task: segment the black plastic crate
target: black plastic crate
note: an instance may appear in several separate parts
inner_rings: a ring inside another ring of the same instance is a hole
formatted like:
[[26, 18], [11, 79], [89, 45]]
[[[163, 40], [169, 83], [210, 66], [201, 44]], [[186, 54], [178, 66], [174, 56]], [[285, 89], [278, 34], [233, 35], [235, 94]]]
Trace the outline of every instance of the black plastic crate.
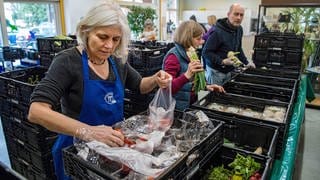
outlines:
[[[210, 93], [198, 101], [191, 105], [191, 109], [198, 109], [202, 110], [210, 117], [214, 117], [217, 115], [225, 116], [227, 118], [236, 118], [250, 123], [252, 122], [256, 122], [268, 124], [278, 127], [279, 129], [278, 141], [276, 149], [276, 158], [280, 158], [282, 151], [283, 143], [283, 139], [285, 138], [292, 112], [292, 104], [288, 103], [271, 101], [257, 98], [239, 95], [233, 94], [222, 94]], [[246, 116], [235, 113], [220, 111], [207, 108], [208, 105], [213, 102], [230, 106], [235, 106], [243, 108], [249, 108], [256, 111], [262, 112], [267, 104], [271, 106], [286, 107], [286, 111], [283, 122], [281, 122], [253, 117]]]
[[42, 131], [46, 130], [45, 128], [39, 125], [32, 123], [29, 122], [27, 118], [29, 106], [27, 105], [21, 104], [17, 104], [17, 101], [13, 101], [12, 99], [8, 99], [0, 96], [1, 114], [2, 115], [9, 117], [13, 120], [18, 122], [23, 121], [24, 121], [25, 124], [27, 124], [37, 131], [41, 132]]
[[[195, 166], [199, 164], [208, 153], [213, 153], [221, 147], [223, 138], [222, 128], [223, 124], [222, 122], [213, 120], [214, 126], [215, 124], [215, 129], [211, 131], [209, 135], [205, 138], [193, 148], [188, 151], [172, 165], [155, 179], [183, 179]], [[64, 149], [63, 150], [63, 156], [65, 168], [66, 173], [75, 179], [121, 179], [126, 178], [128, 172], [121, 164], [112, 161], [108, 162], [107, 169], [103, 169], [97, 165], [87, 162], [77, 155], [77, 151], [73, 145]], [[175, 122], [177, 118], [182, 118], [183, 115], [182, 112], [175, 112]], [[147, 114], [145, 112], [141, 114]]]
[[49, 52], [41, 52], [39, 53], [40, 59], [40, 65], [44, 67], [48, 68], [51, 64], [55, 55], [55, 53]]
[[4, 133], [10, 135], [15, 138], [19, 139], [23, 144], [27, 144], [36, 150], [42, 153], [46, 153], [50, 152], [55, 141], [57, 137], [57, 134], [53, 132], [47, 130], [43, 128], [41, 131], [38, 131], [31, 126], [29, 125], [31, 124], [26, 121], [22, 121], [15, 119], [11, 118], [13, 117], [2, 116], [1, 121], [2, 119], [2, 124]]
[[135, 114], [138, 114], [142, 112], [147, 110], [149, 106], [149, 103], [145, 102], [144, 101], [140, 102], [133, 101], [129, 99], [125, 99], [124, 102], [124, 111], [127, 112], [125, 111], [131, 112]]
[[54, 168], [53, 163], [52, 153], [50, 152], [42, 152], [38, 151], [30, 146], [29, 146], [22, 141], [10, 135], [6, 134], [5, 134], [8, 151], [10, 157], [13, 156], [18, 157], [37, 168], [38, 169], [42, 172], [46, 174], [50, 174]]
[[228, 165], [234, 160], [237, 154], [239, 154], [247, 157], [249, 154], [256, 162], [260, 163], [261, 167], [259, 171], [262, 180], [266, 180], [269, 179], [270, 173], [272, 167], [272, 163], [270, 158], [268, 157], [259, 156], [248, 152], [222, 146], [218, 152], [216, 153], [211, 157], [207, 159], [206, 160], [205, 164], [201, 167], [191, 179], [206, 179], [208, 178], [208, 174], [214, 167], [218, 167], [219, 166], [224, 165], [224, 168], [229, 169], [230, 169]]
[[153, 92], [151, 95], [150, 93], [146, 94], [141, 94], [137, 92], [129, 90], [130, 89], [125, 89], [125, 98], [131, 100], [135, 102], [144, 102], [144, 104], [149, 104], [153, 98], [154, 96]]
[[162, 67], [163, 59], [166, 54], [167, 50], [167, 48], [166, 47], [162, 47], [151, 49], [150, 49], [143, 46], [139, 47], [134, 47], [129, 49], [128, 60], [128, 61], [133, 68], [138, 69], [144, 69], [146, 70], [150, 68], [155, 69], [161, 69]]
[[46, 179], [51, 180], [55, 180], [56, 178], [53, 172], [49, 174], [44, 173], [42, 172], [38, 169], [33, 166], [22, 159], [18, 157], [11, 156], [10, 159], [11, 165], [13, 169], [29, 180], [42, 180]]
[[288, 49], [297, 50], [301, 51], [303, 47], [304, 40], [304, 36], [302, 35], [298, 35], [286, 33], [287, 34], [281, 33], [264, 33], [255, 36], [254, 48], [275, 48]]
[[66, 39], [48, 38], [37, 38], [37, 43], [38, 51], [41, 52], [41, 51], [52, 52], [56, 53], [69, 48], [73, 47], [77, 45], [77, 40], [75, 39]]
[[288, 103], [292, 103], [294, 94], [293, 90], [288, 89], [284, 88], [272, 87], [265, 87], [264, 85], [254, 84], [242, 82], [234, 82], [230, 81], [226, 83], [223, 86], [226, 92], [234, 94], [239, 94], [241, 95], [254, 97], [271, 100], [275, 101], [279, 101]]
[[13, 61], [17, 59], [22, 59], [26, 57], [26, 53], [24, 49], [18, 47], [14, 47], [4, 46], [3, 48], [2, 46], [3, 59], [6, 61]]
[[151, 76], [155, 74], [160, 70], [163, 68], [159, 67], [155, 67], [153, 68], [147, 68], [149, 69], [143, 68], [135, 68], [136, 71], [140, 73], [139, 74], [143, 77], [147, 77]]
[[[278, 138], [279, 128], [276, 126], [271, 125], [259, 122], [250, 122], [234, 117], [229, 117], [217, 114], [208, 114], [207, 112], [208, 117], [212, 119], [218, 120], [224, 122], [223, 126], [224, 138], [235, 144], [239, 148], [249, 152], [254, 152], [257, 147], [262, 147], [263, 150], [262, 155], [274, 158]], [[193, 109], [187, 109], [188, 112]]]
[[46, 70], [47, 72], [47, 68], [41, 67], [33, 67], [29, 68], [3, 73], [0, 74], [0, 86], [2, 86], [2, 88], [0, 88], [0, 93], [4, 96], [13, 100], [17, 101], [17, 103], [26, 104], [24, 105], [29, 105], [30, 100], [30, 96], [38, 81], [40, 81], [45, 75]]
[[296, 71], [287, 70], [272, 68], [274, 69], [266, 69], [257, 68], [253, 69], [247, 69], [243, 72], [247, 74], [258, 75], [267, 76], [276, 77], [292, 79], [299, 80], [300, 78], [300, 72]]
[[275, 49], [255, 49], [254, 52], [253, 56], [253, 60], [256, 65], [259, 69], [260, 67], [269, 68], [278, 68], [290, 70], [294, 70], [298, 72], [299, 72], [301, 68], [302, 58], [302, 51], [287, 50]]
[[297, 82], [297, 80], [284, 78], [274, 77], [257, 75], [249, 74], [239, 74], [235, 76], [230, 80], [233, 82], [244, 82], [248, 83], [264, 85], [265, 87], [269, 87], [269, 86], [285, 88], [291, 90], [295, 90]]

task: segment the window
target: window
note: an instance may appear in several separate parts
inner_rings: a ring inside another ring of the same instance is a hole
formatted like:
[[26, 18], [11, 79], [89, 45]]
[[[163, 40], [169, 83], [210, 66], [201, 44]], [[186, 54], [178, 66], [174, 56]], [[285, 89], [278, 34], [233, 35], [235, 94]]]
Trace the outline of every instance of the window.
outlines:
[[11, 46], [16, 46], [26, 48], [36, 48], [35, 41], [37, 37], [51, 37], [61, 33], [59, 13], [58, 9], [59, 7], [59, 1], [37, 1], [37, 3], [32, 2], [20, 1], [4, 1], [4, 10], [6, 26], [1, 28], [6, 28], [7, 31], [8, 43]]

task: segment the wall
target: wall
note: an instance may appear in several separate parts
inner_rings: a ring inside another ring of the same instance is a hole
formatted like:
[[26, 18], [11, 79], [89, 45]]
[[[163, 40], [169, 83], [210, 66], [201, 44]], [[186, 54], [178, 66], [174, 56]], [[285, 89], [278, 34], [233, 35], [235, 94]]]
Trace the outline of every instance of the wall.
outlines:
[[[218, 19], [226, 17], [228, 12], [231, 5], [232, 4], [237, 2], [239, 1], [229, 0], [222, 1], [210, 0], [197, 1], [187, 0], [181, 0], [180, 3], [180, 21], [188, 20], [191, 15], [193, 14], [197, 17], [197, 21], [203, 23], [207, 23], [207, 16], [212, 15], [216, 15]], [[257, 18], [258, 14], [258, 10], [261, 0], [253, 0], [251, 1], [241, 2], [241, 4], [245, 9], [245, 15], [243, 20], [242, 25], [244, 31], [244, 35], [250, 35], [251, 33], [251, 29], [250, 29], [252, 21], [252, 18]], [[202, 9], [205, 8], [205, 10]]]
[[75, 34], [76, 30], [76, 26], [82, 16], [84, 16], [87, 11], [93, 6], [97, 3], [101, 1], [99, 0], [64, 0], [64, 10], [65, 20], [66, 30], [66, 34]]

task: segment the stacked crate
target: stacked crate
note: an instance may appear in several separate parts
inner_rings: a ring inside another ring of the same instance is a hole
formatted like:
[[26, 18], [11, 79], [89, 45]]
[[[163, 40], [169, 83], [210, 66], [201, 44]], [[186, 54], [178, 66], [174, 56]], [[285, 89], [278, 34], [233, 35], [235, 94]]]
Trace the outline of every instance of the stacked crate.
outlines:
[[37, 45], [40, 58], [40, 65], [41, 65], [45, 67], [49, 67], [53, 60], [53, 57], [59, 52], [66, 49], [73, 47], [77, 45], [77, 43], [76, 39], [66, 39], [48, 38], [37, 38]]
[[[142, 77], [145, 77], [153, 75], [157, 72], [162, 69], [163, 58], [168, 50], [169, 44], [157, 42], [152, 42], [132, 41], [129, 47], [128, 61], [131, 66], [140, 73]], [[151, 93], [143, 95], [133, 91], [126, 89], [125, 91], [124, 112], [126, 118], [139, 113], [148, 109], [148, 106], [154, 96], [154, 93]], [[170, 43], [170, 48], [172, 45]]]
[[263, 67], [270, 68], [287, 70], [300, 71], [302, 59], [303, 51], [304, 35], [297, 35], [293, 33], [264, 33], [255, 36], [254, 51], [253, 58], [252, 58], [258, 68]]
[[41, 126], [30, 123], [27, 118], [30, 100], [30, 96], [37, 82], [43, 78], [47, 69], [42, 67], [33, 67], [26, 69], [8, 72], [0, 74], [0, 101], [1, 119], [7, 146], [12, 168], [28, 179], [55, 179], [51, 149], [54, 142], [57, 136], [57, 134], [47, 130]]

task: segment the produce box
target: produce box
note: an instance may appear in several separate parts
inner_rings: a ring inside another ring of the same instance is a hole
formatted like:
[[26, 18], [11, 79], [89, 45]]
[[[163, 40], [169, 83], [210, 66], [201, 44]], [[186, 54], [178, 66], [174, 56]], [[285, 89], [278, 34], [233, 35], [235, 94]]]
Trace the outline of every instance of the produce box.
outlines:
[[258, 75], [267, 76], [283, 78], [299, 80], [300, 78], [300, 72], [291, 70], [275, 69], [274, 67], [273, 69], [269, 68], [269, 69], [256, 68], [254, 69], [247, 69], [243, 72], [246, 74]]
[[232, 148], [241, 149], [250, 153], [256, 151], [258, 147], [261, 147], [261, 155], [273, 158], [275, 157], [275, 152], [278, 139], [279, 127], [275, 126], [264, 123], [252, 122], [244, 121], [241, 119], [234, 117], [227, 117], [222, 115], [216, 114], [210, 114], [209, 117], [213, 119], [219, 120], [224, 122], [223, 128], [224, 136], [225, 142], [224, 140], [224, 145], [228, 145], [234, 147]]
[[289, 103], [291, 103], [293, 99], [294, 95], [294, 91], [293, 91], [289, 89], [276, 87], [265, 87], [264, 85], [248, 83], [244, 82], [238, 82], [230, 81], [226, 83], [223, 86], [226, 92], [234, 94], [237, 94], [247, 96], [255, 97], [269, 100], [278, 101]]
[[77, 45], [77, 40], [75, 39], [65, 39], [49, 37], [47, 38], [37, 38], [37, 44], [38, 50], [40, 53], [43, 52], [47, 52], [56, 53], [69, 48], [73, 47]]
[[17, 104], [23, 104], [29, 106], [30, 98], [30, 96], [37, 83], [45, 76], [45, 72], [47, 71], [47, 68], [41, 67], [33, 67], [29, 68], [3, 73], [0, 74], [0, 95], [10, 99]]
[[152, 75], [162, 69], [162, 65], [164, 56], [165, 56], [167, 51], [167, 47], [165, 46], [159, 46], [137, 45], [133, 45], [133, 46], [129, 48], [128, 61], [130, 65], [140, 73], [142, 77], [144, 77]]
[[283, 49], [298, 50], [302, 50], [303, 46], [304, 39], [303, 35], [297, 35], [293, 33], [275, 33], [271, 32], [273, 33], [263, 33], [255, 36], [254, 48], [278, 48]]
[[[258, 156], [254, 154], [239, 150], [240, 149], [235, 149], [223, 146], [222, 146], [217, 153], [215, 153], [211, 158], [205, 159], [207, 160], [203, 166], [199, 168], [199, 169], [195, 174], [192, 179], [208, 179], [212, 170], [214, 167], [218, 167], [223, 165], [225, 169], [231, 170], [232, 168], [228, 165], [233, 162], [236, 157], [237, 153], [245, 157], [251, 156], [250, 157], [256, 162], [260, 164], [260, 168], [258, 171], [261, 180], [265, 180], [269, 179], [269, 175], [271, 168], [271, 159], [268, 157]], [[241, 165], [239, 171], [243, 171], [242, 167]], [[217, 177], [217, 175], [214, 176]]]
[[17, 157], [12, 156], [10, 159], [12, 169], [13, 169], [19, 173], [27, 179], [34, 180], [45, 180], [43, 179], [50, 180], [56, 180], [56, 178], [53, 170], [51, 174], [47, 174], [41, 171], [35, 167], [28, 163], [22, 159]]
[[286, 70], [294, 70], [299, 72], [301, 70], [302, 56], [302, 51], [291, 50], [271, 49], [273, 48], [269, 49], [256, 49], [255, 48], [254, 53], [252, 58], [257, 68], [265, 67], [270, 68], [280, 68]]
[[[213, 153], [221, 147], [223, 139], [222, 130], [223, 123], [219, 121], [213, 120], [212, 121], [214, 128], [208, 135], [202, 139], [195, 145], [190, 149], [184, 152], [183, 155], [170, 166], [163, 171], [156, 179], [183, 179], [188, 174], [193, 172], [195, 167], [204, 160], [207, 155]], [[86, 161], [77, 155], [77, 151], [74, 146], [70, 146], [63, 150], [63, 157], [65, 166], [65, 170], [68, 175], [75, 179], [127, 179], [134, 178], [130, 176], [130, 169], [123, 165], [123, 164], [108, 160], [109, 159], [103, 157], [104, 163], [96, 164]], [[179, 126], [179, 118], [188, 118], [188, 116], [181, 112], [179, 113], [175, 112], [175, 117], [172, 128]], [[137, 176], [136, 179], [140, 179]]]
[[[57, 134], [46, 129], [45, 128], [37, 129], [32, 126], [32, 124], [27, 121], [23, 121], [4, 115], [1, 116], [2, 125], [4, 133], [9, 135], [12, 137], [19, 139], [19, 143], [20, 142], [35, 149], [37, 151], [44, 153], [51, 152], [52, 148], [53, 145], [57, 137]], [[9, 141], [12, 139], [8, 139]]]
[[233, 82], [243, 82], [255, 84], [263, 85], [266, 87], [271, 87], [269, 86], [285, 88], [291, 90], [295, 90], [297, 85], [297, 80], [291, 79], [282, 78], [276, 77], [265, 76], [249, 74], [238, 74], [232, 79], [230, 80]]
[[[191, 109], [199, 109], [205, 112], [205, 114], [214, 119], [216, 114], [224, 116], [228, 119], [234, 117], [250, 123], [255, 122], [263, 123], [279, 127], [279, 134], [277, 146], [276, 151], [276, 156], [278, 159], [282, 151], [283, 145], [283, 141], [287, 131], [287, 129], [292, 111], [292, 104], [282, 102], [278, 102], [257, 98], [234, 94], [217, 94], [212, 92], [193, 104], [192, 103]], [[278, 110], [275, 111], [269, 110], [274, 108]]]

